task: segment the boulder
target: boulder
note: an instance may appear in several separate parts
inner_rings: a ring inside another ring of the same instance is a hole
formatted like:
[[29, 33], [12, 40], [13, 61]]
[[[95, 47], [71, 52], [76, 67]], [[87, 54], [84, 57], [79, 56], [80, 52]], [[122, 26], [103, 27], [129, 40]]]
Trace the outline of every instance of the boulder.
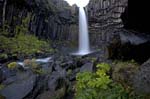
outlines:
[[118, 59], [129, 60], [133, 59], [139, 62], [143, 62], [147, 60], [150, 56], [150, 35], [143, 33], [138, 33], [125, 30], [119, 30], [121, 31], [117, 31], [107, 47], [108, 51], [108, 57], [114, 59]]
[[6, 97], [6, 99], [22, 99], [31, 92], [35, 84], [36, 79], [36, 75], [30, 74], [31, 75], [21, 74], [21, 75], [16, 77], [18, 77], [18, 80], [17, 80], [11, 84], [8, 85], [0, 91], [0, 94]]
[[135, 75], [133, 79], [133, 85], [135, 89], [135, 91], [137, 91], [139, 93], [150, 94], [150, 58], [149, 60], [142, 64], [139, 69], [137, 73]]
[[1, 79], [5, 80], [6, 79], [10, 77], [15, 76], [17, 72], [16, 70], [12, 70], [8, 69], [5, 65], [1, 67], [0, 70], [2, 78], [0, 78]]
[[66, 92], [65, 88], [62, 88], [56, 91], [48, 91], [44, 92], [37, 97], [36, 99], [60, 99], [64, 97], [65, 95], [65, 90]]
[[89, 62], [90, 63], [86, 63], [80, 68], [80, 72], [93, 72], [93, 63]]
[[52, 73], [49, 79], [48, 80], [48, 87], [50, 91], [54, 91], [58, 88], [59, 88], [64, 85], [66, 85], [66, 80], [64, 75], [65, 71], [63, 72], [62, 70], [62, 73], [56, 72], [52, 72]]

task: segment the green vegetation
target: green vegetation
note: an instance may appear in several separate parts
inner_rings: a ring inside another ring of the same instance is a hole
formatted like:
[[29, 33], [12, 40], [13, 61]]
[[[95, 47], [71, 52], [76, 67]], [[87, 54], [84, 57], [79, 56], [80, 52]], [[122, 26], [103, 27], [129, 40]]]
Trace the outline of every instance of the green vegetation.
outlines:
[[7, 56], [16, 57], [24, 57], [32, 55], [38, 53], [42, 53], [54, 51], [50, 48], [50, 45], [46, 42], [38, 39], [36, 36], [29, 34], [28, 27], [30, 16], [29, 14], [28, 17], [26, 17], [23, 21], [22, 19], [22, 23], [21, 25], [17, 25], [15, 28], [14, 32], [12, 33], [11, 33], [8, 25], [5, 25], [0, 31], [0, 40], [1, 40], [0, 45], [0, 47], [1, 45], [0, 50], [3, 51], [3, 54], [0, 54], [0, 58], [4, 58], [5, 59], [9, 57]]
[[104, 63], [97, 65], [97, 71], [94, 73], [89, 72], [79, 73], [77, 76], [76, 90], [76, 99], [144, 99], [140, 96], [137, 96], [127, 88], [125, 88], [119, 83], [114, 82], [110, 77], [108, 74], [110, 69], [110, 66], [108, 64]]
[[[5, 89], [5, 85], [1, 84], [0, 85], [0, 89], [1, 91], [4, 87]], [[1, 99], [1, 98], [0, 97], [0, 99]]]
[[6, 66], [10, 69], [15, 69], [17, 67], [17, 63], [16, 62], [12, 62], [10, 63]]

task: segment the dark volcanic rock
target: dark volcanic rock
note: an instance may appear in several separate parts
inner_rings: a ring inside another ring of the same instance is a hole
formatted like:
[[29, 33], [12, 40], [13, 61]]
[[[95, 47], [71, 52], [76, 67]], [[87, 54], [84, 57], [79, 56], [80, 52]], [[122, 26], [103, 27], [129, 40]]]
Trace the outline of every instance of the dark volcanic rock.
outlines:
[[21, 99], [25, 97], [25, 96], [31, 92], [35, 84], [36, 79], [36, 75], [29, 75], [25, 73], [26, 74], [20, 74], [22, 75], [18, 76], [18, 80], [17, 80], [13, 83], [8, 85], [3, 89], [0, 91], [0, 95], [1, 94], [7, 98], [8, 99]]
[[60, 89], [56, 91], [48, 91], [44, 92], [37, 97], [36, 99], [62, 99], [65, 95], [65, 91], [67, 91], [63, 88]]
[[121, 59], [129, 60], [133, 59], [139, 62], [143, 62], [147, 60], [150, 56], [150, 51], [149, 53], [150, 47], [150, 35], [139, 33], [132, 32], [125, 30], [120, 30], [122, 31], [118, 31], [114, 37], [111, 41], [111, 42], [108, 47], [109, 58], [111, 58], [116, 59], [114, 58]]
[[10, 77], [15, 76], [17, 72], [16, 70], [12, 70], [8, 69], [5, 65], [1, 67], [0, 70], [2, 74], [2, 76], [1, 74], [2, 78], [0, 78], [4, 80]]
[[80, 72], [93, 72], [93, 63], [88, 63], [84, 64], [80, 69]]
[[52, 72], [52, 73], [48, 81], [48, 86], [49, 90], [54, 91], [65, 83], [67, 82], [64, 80], [66, 80], [65, 77], [64, 73], [66, 72], [61, 73], [57, 72]]
[[133, 85], [135, 89], [135, 91], [137, 91], [139, 93], [149, 94], [150, 92], [150, 58], [148, 61], [141, 65], [138, 72], [136, 73], [134, 78], [133, 79]]
[[0, 84], [4, 78], [3, 77], [3, 73], [1, 69], [0, 70]]

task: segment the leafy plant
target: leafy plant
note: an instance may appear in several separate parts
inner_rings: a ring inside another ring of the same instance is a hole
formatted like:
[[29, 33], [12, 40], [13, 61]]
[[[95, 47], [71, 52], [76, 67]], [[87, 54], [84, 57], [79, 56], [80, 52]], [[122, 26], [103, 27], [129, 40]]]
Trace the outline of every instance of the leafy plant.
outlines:
[[75, 95], [76, 99], [137, 99], [132, 97], [131, 97], [130, 93], [126, 90], [125, 89], [122, 85], [114, 82], [113, 81], [107, 73], [108, 71], [109, 73], [110, 67], [108, 64], [104, 63], [100, 64], [98, 64], [97, 67], [97, 71], [94, 73], [88, 72], [78, 73], [77, 76], [76, 90], [76, 94]]

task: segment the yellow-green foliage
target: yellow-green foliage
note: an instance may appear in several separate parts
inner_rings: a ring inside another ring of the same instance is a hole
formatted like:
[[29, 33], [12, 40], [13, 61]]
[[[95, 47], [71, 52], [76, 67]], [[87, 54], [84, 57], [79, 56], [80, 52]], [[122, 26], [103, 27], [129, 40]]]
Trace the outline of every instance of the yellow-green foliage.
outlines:
[[100, 69], [106, 71], [104, 72], [108, 72], [110, 69], [110, 65], [106, 63], [100, 63], [102, 64], [97, 64], [97, 67]]
[[10, 63], [6, 66], [10, 69], [15, 69], [17, 67], [17, 63], [16, 62], [12, 62]]

